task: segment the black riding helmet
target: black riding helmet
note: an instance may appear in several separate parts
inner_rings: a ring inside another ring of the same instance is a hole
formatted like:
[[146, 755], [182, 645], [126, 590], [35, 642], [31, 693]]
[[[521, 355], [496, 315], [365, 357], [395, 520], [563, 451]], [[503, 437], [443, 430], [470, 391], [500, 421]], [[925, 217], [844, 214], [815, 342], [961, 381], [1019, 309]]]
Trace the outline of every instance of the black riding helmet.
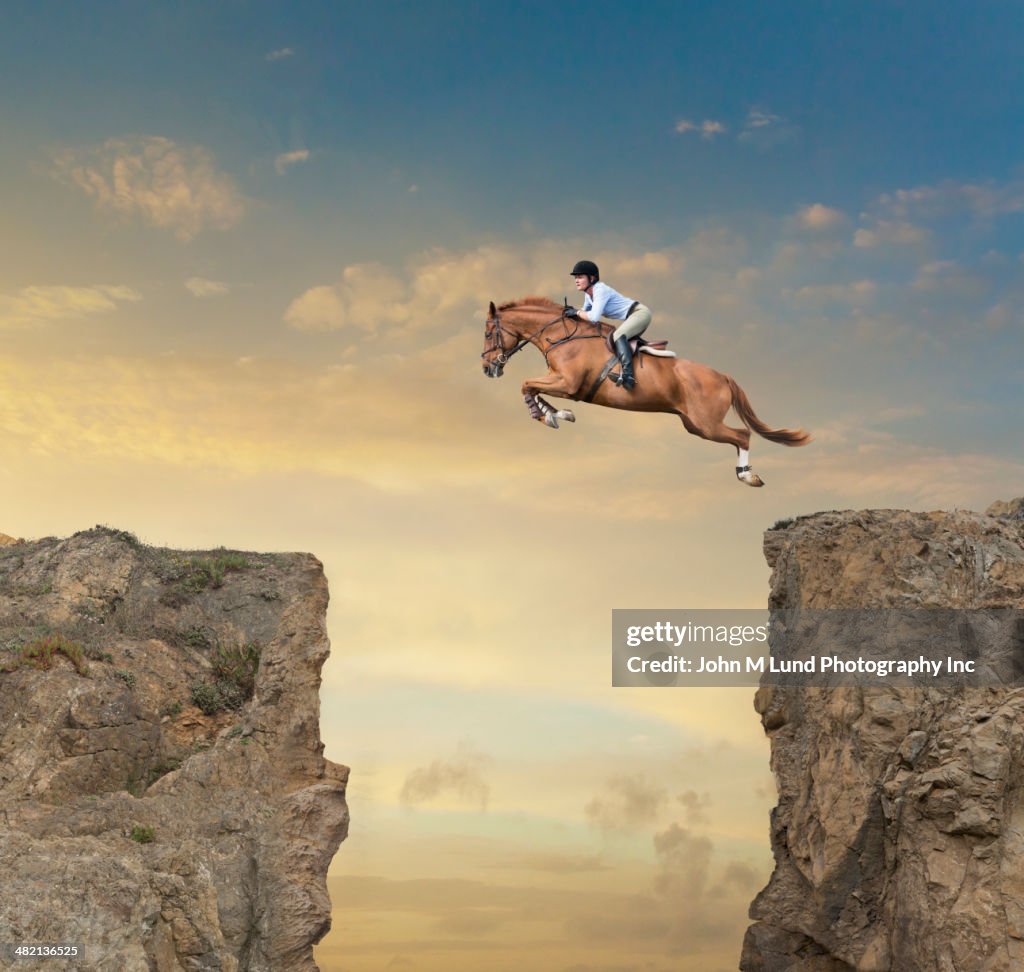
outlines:
[[597, 265], [591, 261], [587, 260], [581, 260], [575, 264], [570, 274], [572, 276], [581, 275], [585, 275], [594, 278], [595, 283], [599, 278], [599, 270]]

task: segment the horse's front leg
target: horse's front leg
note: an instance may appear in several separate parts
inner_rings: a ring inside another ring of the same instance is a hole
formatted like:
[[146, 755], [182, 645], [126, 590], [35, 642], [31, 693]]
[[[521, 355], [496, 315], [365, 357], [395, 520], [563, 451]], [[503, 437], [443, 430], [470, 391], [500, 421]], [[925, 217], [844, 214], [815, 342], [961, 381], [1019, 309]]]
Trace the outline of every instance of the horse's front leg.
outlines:
[[546, 377], [529, 379], [522, 384], [522, 393], [532, 418], [542, 422], [548, 426], [557, 429], [559, 419], [574, 423], [575, 417], [572, 411], [565, 409], [556, 409], [541, 396], [541, 392], [558, 397], [571, 397], [574, 392], [562, 376], [556, 373], [549, 373]]

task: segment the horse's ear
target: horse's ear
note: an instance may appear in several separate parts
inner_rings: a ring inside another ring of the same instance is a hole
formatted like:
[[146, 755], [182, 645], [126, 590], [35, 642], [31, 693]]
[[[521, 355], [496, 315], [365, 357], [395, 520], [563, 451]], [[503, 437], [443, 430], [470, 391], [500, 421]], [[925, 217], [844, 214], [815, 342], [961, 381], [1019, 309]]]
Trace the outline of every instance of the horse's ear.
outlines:
[[493, 320], [497, 315], [497, 310], [493, 301], [491, 301], [489, 307], [489, 315]]

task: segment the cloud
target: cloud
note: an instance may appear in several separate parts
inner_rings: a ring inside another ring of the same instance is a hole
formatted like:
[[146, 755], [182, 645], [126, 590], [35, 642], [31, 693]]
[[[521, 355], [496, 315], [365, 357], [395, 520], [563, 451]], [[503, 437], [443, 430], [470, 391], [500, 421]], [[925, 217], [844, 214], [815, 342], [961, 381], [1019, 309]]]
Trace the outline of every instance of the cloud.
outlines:
[[[488, 933], [486, 945], [498, 954], [520, 954], [529, 968], [563, 968], [596, 972], [645, 972], [728, 967], [744, 931], [748, 904], [764, 877], [743, 861], [729, 862], [716, 872], [710, 842], [682, 830], [682, 837], [671, 830], [660, 836], [655, 865], [658, 878], [679, 867], [678, 875], [669, 876], [660, 892], [628, 890], [633, 882], [618, 869], [579, 885], [535, 882], [506, 885], [452, 878], [399, 880], [355, 875], [328, 878], [335, 920], [358, 913], [387, 917], [393, 929], [402, 915], [411, 918], [410, 928], [422, 929], [424, 922], [447, 934], [442, 942], [432, 938], [386, 940], [378, 924], [370, 934], [346, 943], [346, 954], [380, 955], [408, 954], [412, 945], [433, 951], [446, 968], [464, 969], [490, 967], [495, 963], [482, 955], [456, 959]], [[696, 956], [695, 961], [679, 963], [680, 953]], [[555, 964], [554, 951], [563, 959], [571, 965]], [[685, 882], [696, 875], [696, 888]]]
[[813, 231], [821, 231], [835, 228], [844, 222], [845, 218], [842, 212], [819, 203], [815, 203], [804, 207], [798, 211], [797, 216], [800, 227]]
[[623, 830], [645, 825], [653, 822], [667, 802], [668, 794], [663, 787], [649, 782], [640, 775], [627, 776], [621, 775], [610, 778], [602, 795], [594, 798], [585, 806], [584, 811], [591, 824], [604, 831]]
[[747, 129], [755, 129], [769, 127], [781, 121], [780, 117], [775, 115], [762, 112], [758, 110], [751, 110], [748, 116], [747, 125]]
[[929, 262], [921, 266], [911, 286], [914, 290], [931, 293], [937, 293], [956, 297], [977, 298], [986, 293], [990, 286], [985, 279], [966, 270], [950, 259]]
[[452, 760], [435, 760], [427, 767], [414, 770], [407, 776], [399, 795], [400, 802], [410, 808], [433, 800], [443, 795], [455, 795], [461, 802], [478, 803], [481, 810], [485, 810], [489, 798], [490, 788], [483, 778], [482, 767], [488, 762], [487, 757], [473, 751], [464, 745], [460, 745], [458, 753]]
[[599, 264], [605, 279], [623, 293], [672, 313], [694, 316], [687, 324], [688, 334], [707, 328], [706, 318], [727, 312], [752, 320], [754, 308], [741, 300], [736, 274], [749, 246], [743, 236], [720, 227], [704, 227], [682, 245], [652, 249], [554, 239], [542, 240], [519, 246], [492, 242], [459, 252], [436, 247], [412, 258], [396, 269], [372, 262], [348, 265], [335, 282], [315, 284], [288, 304], [283, 315], [284, 322], [298, 331], [343, 331], [352, 342], [385, 337], [392, 341], [429, 342], [444, 339], [469, 322], [483, 323], [487, 304], [532, 294], [549, 295], [558, 302], [573, 293], [567, 271], [582, 252]]
[[354, 328], [372, 334], [383, 326], [406, 323], [410, 320], [411, 312], [407, 284], [379, 263], [362, 263], [345, 267], [338, 284], [313, 287], [291, 302], [284, 314], [284, 321], [299, 331], [328, 331]]
[[709, 874], [713, 848], [712, 842], [707, 837], [694, 835], [677, 823], [672, 823], [668, 828], [654, 836], [654, 849], [661, 868], [655, 880], [655, 891], [668, 898], [701, 900], [705, 895]]
[[929, 232], [925, 229], [904, 221], [898, 222], [886, 220], [879, 220], [870, 227], [859, 229], [855, 232], [853, 242], [855, 247], [862, 248], [873, 248], [888, 244], [903, 245], [911, 245], [923, 243], [930, 238]]
[[274, 165], [278, 174], [284, 174], [289, 167], [300, 162], [304, 162], [309, 159], [310, 155], [308, 150], [303, 149], [280, 154], [275, 158]]
[[[823, 493], [831, 494], [837, 506], [868, 507], [902, 507], [927, 509], [983, 508], [999, 488], [1012, 489], [1010, 484], [1024, 480], [1024, 463], [1008, 458], [967, 451], [946, 450], [916, 445], [890, 433], [869, 427], [869, 418], [862, 415], [823, 423], [815, 427], [816, 441], [823, 447], [809, 458], [799, 490], [821, 498]], [[932, 404], [928, 414], [942, 414], [941, 404]], [[851, 466], [857, 468], [857, 477], [850, 477]]]
[[[0, 355], [0, 386], [7, 392], [0, 406], [0, 432], [37, 454], [201, 470], [229, 470], [247, 477], [296, 472], [372, 488], [389, 495], [450, 496], [451, 489], [472, 491], [486, 483], [492, 499], [510, 508], [538, 513], [547, 507], [545, 489], [559, 486], [579, 491], [581, 515], [622, 516], [629, 520], [674, 516], [666, 498], [680, 499], [679, 484], [665, 483], [664, 494], [648, 496], [646, 489], [618, 491], [610, 510], [604, 498], [588, 496], [590, 483], [614, 473], [618, 464], [614, 453], [579, 454], [571, 464], [523, 462], [522, 456], [555, 434], [530, 422], [513, 386], [486, 382], [475, 365], [483, 337], [474, 328], [429, 351], [401, 356], [388, 347], [366, 349], [376, 368], [353, 364], [300, 366], [280, 360], [249, 355], [217, 357], [18, 356]], [[423, 652], [424, 628], [410, 627], [408, 669], [428, 680], [442, 677]], [[483, 413], [502, 425], [502, 449], [490, 448], [479, 421]], [[450, 631], [436, 633], [438, 646], [451, 641]]]
[[196, 276], [187, 279], [183, 285], [197, 298], [206, 298], [226, 295], [230, 290], [229, 284]]
[[807, 285], [794, 290], [783, 289], [783, 295], [804, 303], [815, 305], [827, 303], [861, 304], [869, 302], [874, 299], [878, 291], [878, 285], [868, 278], [845, 284], [825, 284]]
[[680, 273], [685, 265], [685, 259], [678, 251], [668, 250], [649, 251], [634, 257], [626, 257], [617, 261], [616, 274], [641, 277], [671, 277]]
[[642, 912], [631, 914], [603, 914], [592, 912], [570, 920], [566, 923], [568, 931], [575, 937], [584, 941], [613, 945], [629, 942], [641, 944], [645, 951], [650, 951], [652, 946], [664, 942], [671, 930], [671, 923], [661, 909], [648, 909]]
[[986, 311], [984, 319], [985, 324], [990, 330], [997, 331], [1020, 324], [1024, 318], [1021, 310], [1005, 302], [1001, 302], [992, 306]]
[[0, 294], [0, 328], [26, 327], [56, 320], [77, 319], [116, 310], [120, 302], [134, 302], [142, 299], [140, 294], [132, 288], [121, 285], [93, 285], [89, 286], [30, 286], [11, 294]]
[[148, 225], [172, 231], [184, 243], [207, 229], [227, 230], [236, 225], [244, 216], [245, 202], [233, 179], [217, 169], [210, 152], [199, 146], [184, 146], [164, 137], [111, 138], [100, 146], [91, 149], [66, 151], [56, 158], [55, 176], [65, 182], [75, 186], [94, 198], [99, 209], [114, 212], [125, 218], [138, 217]]
[[[386, 330], [447, 334], [454, 323], [477, 319], [482, 324], [488, 301], [540, 293], [565, 293], [571, 261], [565, 244], [546, 242], [531, 250], [500, 244], [488, 244], [458, 253], [437, 248], [413, 259], [398, 274], [378, 263], [357, 263], [344, 268], [337, 283], [314, 286], [292, 301], [284, 312], [285, 323], [299, 331], [323, 331], [342, 330], [373, 335]], [[495, 282], [499, 282], [502, 292], [495, 294]]]
[[678, 799], [685, 809], [688, 821], [692, 825], [705, 824], [709, 822], [705, 811], [711, 804], [710, 796], [706, 793], [700, 794], [693, 790], [689, 790], [679, 795]]
[[610, 870], [611, 866], [604, 862], [600, 854], [570, 854], [555, 852], [526, 854], [502, 863], [486, 865], [490, 868], [502, 870], [522, 870], [556, 874], [590, 873]]
[[749, 895], [760, 884], [761, 876], [755, 868], [748, 863], [733, 860], [727, 863], [723, 869], [720, 879], [723, 886], [735, 888], [745, 896]]
[[989, 220], [998, 216], [1024, 212], [1024, 180], [1011, 180], [1002, 184], [991, 180], [984, 183], [971, 183], [946, 180], [939, 183], [896, 190], [880, 195], [874, 205], [875, 210], [903, 219], [932, 219], [965, 211], [978, 219]]
[[264, 58], [270, 62], [278, 61], [293, 56], [295, 52], [291, 47], [285, 47], [267, 53]]
[[494, 931], [507, 923], [507, 917], [501, 914], [480, 909], [467, 909], [455, 911], [439, 919], [435, 925], [436, 930], [447, 935], [464, 936], [472, 936], [485, 935]]
[[767, 150], [797, 140], [800, 135], [799, 127], [787, 121], [784, 117], [757, 109], [751, 109], [742, 129], [737, 137], [739, 142], [761, 150]]
[[986, 229], [999, 217], [1024, 212], [1024, 180], [1015, 179], [1000, 183], [993, 180], [981, 183], [959, 182], [948, 180], [933, 184], [897, 189], [879, 195], [861, 215], [863, 228], [857, 230], [854, 237], [854, 246], [867, 248], [890, 244], [917, 244], [930, 240], [932, 235], [929, 226], [941, 227], [944, 237], [957, 225], [970, 226], [973, 233]]
[[725, 126], [721, 122], [714, 120], [706, 119], [698, 125], [688, 120], [680, 120], [675, 127], [675, 131], [680, 134], [685, 134], [689, 132], [700, 132], [702, 139], [711, 140], [717, 136], [724, 134], [727, 130]]

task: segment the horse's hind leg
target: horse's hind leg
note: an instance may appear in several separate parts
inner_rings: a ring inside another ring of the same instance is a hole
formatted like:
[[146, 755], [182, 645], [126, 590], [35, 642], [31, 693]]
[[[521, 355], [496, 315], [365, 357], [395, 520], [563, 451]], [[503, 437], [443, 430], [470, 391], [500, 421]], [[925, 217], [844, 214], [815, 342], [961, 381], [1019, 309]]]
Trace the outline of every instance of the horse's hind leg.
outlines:
[[738, 429], [729, 426], [720, 418], [716, 421], [699, 424], [689, 416], [681, 412], [677, 412], [688, 432], [710, 441], [731, 444], [737, 449], [736, 477], [742, 482], [753, 487], [760, 487], [764, 485], [763, 480], [751, 469], [749, 456], [750, 432], [747, 428]]

